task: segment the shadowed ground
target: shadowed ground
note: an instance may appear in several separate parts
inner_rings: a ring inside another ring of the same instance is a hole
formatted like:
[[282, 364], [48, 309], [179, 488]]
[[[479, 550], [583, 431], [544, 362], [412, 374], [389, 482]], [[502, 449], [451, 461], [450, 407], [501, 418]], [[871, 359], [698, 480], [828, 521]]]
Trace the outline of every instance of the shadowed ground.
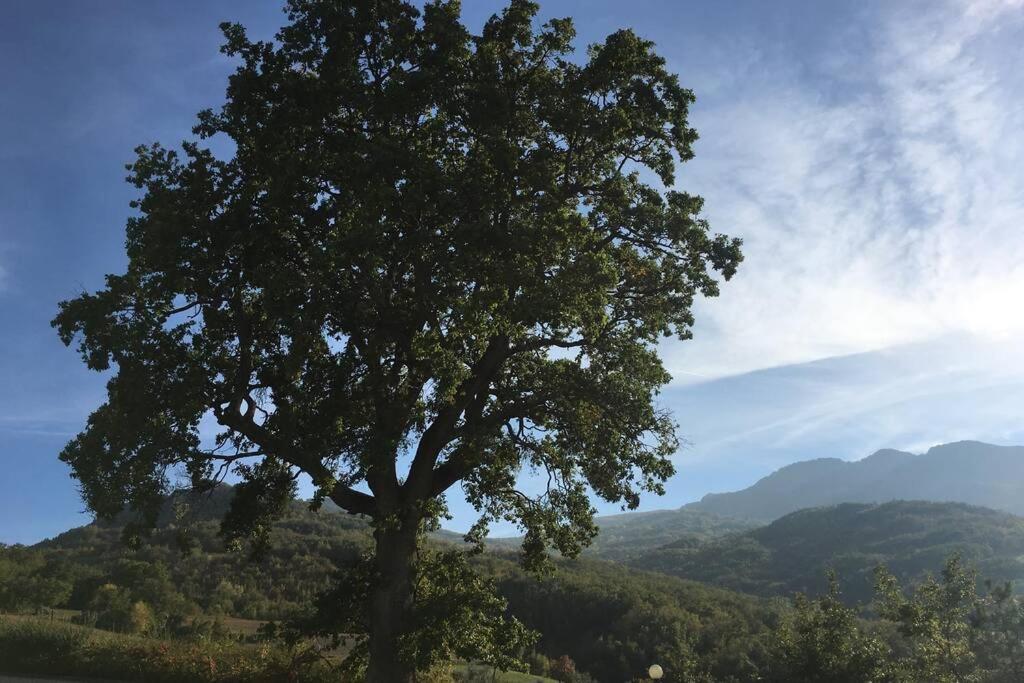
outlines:
[[41, 677], [9, 676], [0, 674], [0, 683], [116, 683], [112, 681], [105, 681], [98, 679], [68, 678], [66, 677]]

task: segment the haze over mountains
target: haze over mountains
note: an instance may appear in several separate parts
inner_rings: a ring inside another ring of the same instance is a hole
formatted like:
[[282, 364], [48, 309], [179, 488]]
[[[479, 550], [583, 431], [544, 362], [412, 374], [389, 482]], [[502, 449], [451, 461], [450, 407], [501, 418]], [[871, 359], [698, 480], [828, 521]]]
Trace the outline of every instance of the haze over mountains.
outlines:
[[[828, 458], [800, 462], [783, 468], [741, 491], [712, 495], [678, 509], [598, 517], [599, 533], [586, 555], [759, 595], [788, 595], [800, 590], [815, 594], [826, 587], [826, 569], [838, 569], [847, 600], [866, 600], [871, 596], [874, 567], [884, 562], [902, 579], [919, 579], [927, 572], [937, 572], [946, 558], [957, 551], [989, 578], [1024, 586], [1024, 517], [1024, 469], [1024, 447], [1005, 447], [966, 441], [937, 446], [921, 456], [887, 448], [857, 462]], [[491, 547], [509, 549], [518, 545], [519, 539], [489, 540]]]
[[973, 441], [962, 441], [933, 447], [922, 455], [887, 449], [881, 450], [859, 461], [845, 461], [835, 458], [823, 458], [795, 463], [780, 469], [746, 489], [732, 493], [710, 494], [683, 509], [764, 522], [768, 522], [800, 509], [846, 503], [882, 503], [895, 500], [919, 500], [966, 503], [1024, 515], [1024, 446], [999, 446]]

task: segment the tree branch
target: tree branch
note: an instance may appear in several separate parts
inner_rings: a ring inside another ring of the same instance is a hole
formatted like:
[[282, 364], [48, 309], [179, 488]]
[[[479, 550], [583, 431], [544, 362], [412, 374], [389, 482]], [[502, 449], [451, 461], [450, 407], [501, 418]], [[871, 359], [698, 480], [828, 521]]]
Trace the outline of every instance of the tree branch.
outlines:
[[[313, 458], [306, 458], [291, 452], [263, 427], [255, 423], [250, 416], [245, 416], [230, 408], [226, 411], [221, 408], [216, 409], [215, 414], [219, 423], [242, 434], [245, 438], [261, 447], [265, 453], [279, 457], [285, 462], [306, 472], [317, 486], [331, 486], [330, 482], [334, 480], [334, 475], [320, 460]], [[364, 514], [375, 517], [379, 512], [376, 499], [370, 495], [342, 485], [334, 484], [330, 489], [329, 496], [334, 503], [351, 514]]]
[[405, 488], [413, 498], [420, 499], [428, 496], [434, 487], [432, 483], [434, 466], [440, 453], [451, 441], [460, 416], [477, 396], [486, 391], [494, 375], [508, 356], [510, 351], [508, 336], [498, 335], [491, 339], [484, 353], [474, 366], [470, 376], [461, 385], [454, 400], [440, 412], [430, 427], [425, 430], [418, 446]]

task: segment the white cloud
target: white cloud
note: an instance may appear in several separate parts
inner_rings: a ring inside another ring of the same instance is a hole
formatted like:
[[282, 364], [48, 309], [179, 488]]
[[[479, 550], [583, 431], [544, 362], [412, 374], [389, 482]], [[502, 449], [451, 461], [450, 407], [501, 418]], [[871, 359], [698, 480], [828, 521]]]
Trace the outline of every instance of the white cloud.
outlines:
[[1017, 341], [994, 342], [966, 335], [953, 335], [936, 341], [758, 371], [669, 389], [663, 403], [672, 410], [689, 445], [674, 456], [680, 475], [669, 482], [669, 499], [675, 503], [695, 499], [710, 491], [738, 490], [787, 463], [821, 457], [862, 458], [883, 447], [922, 452], [937, 444], [969, 439], [1009, 445], [1022, 443], [1024, 428], [1020, 420], [1020, 407], [1024, 401], [1024, 368], [1011, 363], [1020, 356]]
[[[686, 168], [681, 184], [706, 196], [708, 213], [716, 229], [745, 237], [747, 261], [719, 299], [700, 305], [695, 341], [665, 346], [669, 368], [685, 383], [687, 373], [722, 375], [917, 342], [963, 332], [995, 340], [1024, 331], [1024, 205], [1024, 75], [1018, 66], [1024, 34], [1020, 0], [962, 3], [886, 4], [869, 32], [838, 31], [832, 53], [814, 62], [819, 74], [811, 78], [783, 59], [764, 58], [760, 67], [749, 67], [720, 88], [731, 93], [694, 112], [694, 122], [702, 136], [697, 159]], [[865, 34], [873, 36], [871, 45], [859, 44]], [[1024, 354], [1010, 361], [1024, 364]]]

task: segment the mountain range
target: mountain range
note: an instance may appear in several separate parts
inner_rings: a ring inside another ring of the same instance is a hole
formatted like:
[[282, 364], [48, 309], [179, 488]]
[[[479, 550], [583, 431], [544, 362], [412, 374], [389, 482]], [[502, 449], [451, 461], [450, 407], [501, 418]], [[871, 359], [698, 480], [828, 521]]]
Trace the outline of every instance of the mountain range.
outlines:
[[[899, 578], [914, 579], [939, 570], [948, 555], [958, 551], [985, 577], [1024, 586], [1024, 518], [1011, 513], [1024, 513], [1024, 448], [995, 446], [974, 442], [960, 442], [936, 447], [921, 455], [886, 449], [854, 463], [824, 458], [786, 466], [741, 492], [711, 495], [678, 509], [598, 517], [599, 534], [585, 554], [589, 557], [762, 596], [788, 595], [796, 591], [816, 593], [824, 587], [827, 568], [838, 570], [846, 598], [852, 601], [870, 598], [872, 570], [884, 562]], [[312, 585], [322, 585], [334, 563], [351, 561], [369, 542], [369, 530], [363, 518], [340, 514], [329, 506], [319, 515], [297, 500], [286, 519], [276, 525], [272, 545], [287, 549], [286, 557], [302, 556], [308, 577], [294, 586], [294, 563], [272, 554], [268, 564], [255, 571], [240, 557], [223, 553], [215, 525], [228, 507], [233, 490], [226, 486], [188, 503], [190, 525], [203, 530], [197, 538], [202, 557], [177, 561], [172, 547], [181, 521], [170, 512], [179, 508], [169, 500], [150, 554], [179, 572], [178, 579], [203, 587], [203, 574], [245, 577], [252, 600], [235, 601], [228, 613], [266, 616], [299, 607]], [[73, 530], [35, 547], [73, 564], [107, 562], [126, 556], [116, 543], [121, 519]], [[519, 539], [489, 539], [487, 545], [501, 556], [518, 548]], [[202, 605], [216, 586], [189, 590], [187, 597]], [[461, 534], [445, 531], [433, 535], [440, 542], [461, 542]]]
[[[939, 570], [950, 555], [959, 553], [987, 579], [1012, 582], [1020, 593], [1024, 584], [1024, 447], [1003, 447], [968, 440], [934, 447], [921, 455], [886, 448], [856, 462], [827, 458], [790, 464], [739, 492], [706, 495], [701, 501], [676, 509], [598, 517], [599, 533], [586, 555], [761, 596], [786, 596], [796, 592], [817, 594], [827, 587], [826, 571], [836, 569], [847, 602], [870, 600], [874, 569], [882, 563], [903, 580], [918, 580]], [[519, 539], [496, 539], [494, 545], [503, 550], [515, 545]]]
[[779, 469], [747, 488], [737, 492], [708, 494], [699, 501], [688, 505], [684, 509], [762, 522], [769, 522], [800, 509], [848, 503], [881, 503], [897, 500], [919, 500], [968, 503], [1024, 516], [1024, 446], [999, 446], [973, 441], [962, 441], [933, 447], [921, 455], [890, 449], [880, 450], [858, 461], [846, 461], [835, 458], [824, 458], [798, 462]]

